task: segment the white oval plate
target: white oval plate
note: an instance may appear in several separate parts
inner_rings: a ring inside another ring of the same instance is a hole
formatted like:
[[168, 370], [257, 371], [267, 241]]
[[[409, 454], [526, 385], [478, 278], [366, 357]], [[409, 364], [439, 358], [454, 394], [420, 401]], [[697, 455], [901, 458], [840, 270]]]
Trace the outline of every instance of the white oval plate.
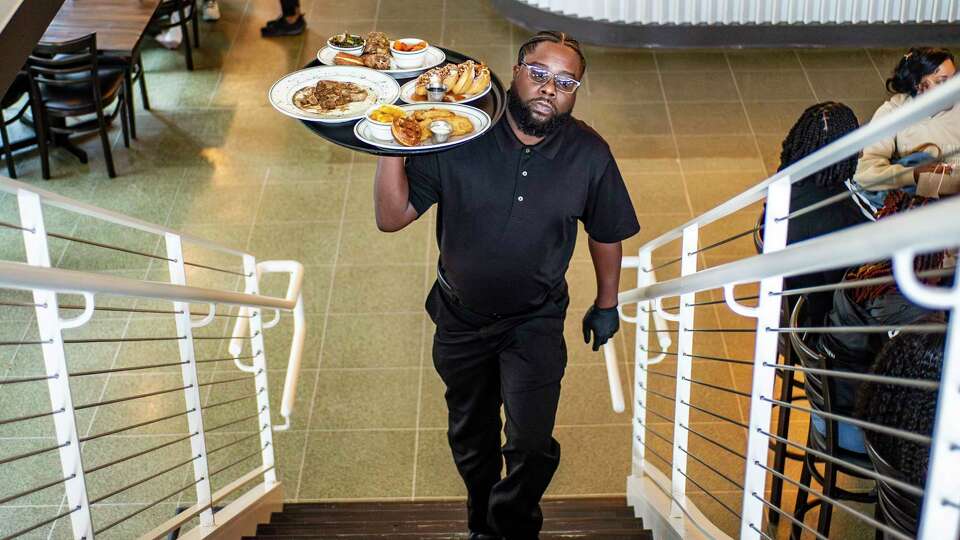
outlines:
[[[416, 87], [417, 79], [414, 79], [401, 86], [400, 93], [400, 100], [408, 104], [419, 104], [432, 103], [425, 101], [420, 101], [413, 99], [414, 92]], [[479, 93], [469, 96], [462, 100], [453, 102], [445, 101], [441, 103], [451, 103], [460, 104], [472, 102], [486, 95], [491, 89], [492, 83]]]
[[[301, 70], [287, 75], [276, 82], [268, 92], [269, 101], [277, 111], [294, 118], [325, 123], [343, 123], [363, 118], [371, 108], [384, 104], [393, 104], [398, 98], [400, 89], [397, 81], [388, 75], [371, 69], [351, 66], [321, 66]], [[294, 104], [293, 99], [296, 92], [306, 87], [315, 85], [321, 80], [354, 83], [368, 90], [369, 96], [367, 100], [350, 104], [345, 109], [323, 113], [316, 113], [301, 109]]]
[[354, 133], [358, 139], [366, 143], [380, 148], [392, 150], [401, 153], [405, 151], [417, 151], [446, 148], [464, 143], [485, 133], [492, 125], [491, 119], [487, 113], [479, 109], [466, 105], [443, 103], [422, 103], [399, 106], [406, 111], [412, 111], [435, 108], [442, 109], [447, 109], [459, 115], [469, 118], [473, 124], [475, 130], [467, 135], [452, 137], [443, 143], [426, 143], [411, 147], [405, 146], [393, 140], [387, 141], [375, 138], [371, 133], [369, 121], [365, 118], [354, 126]]
[[[425, 55], [422, 67], [401, 69], [396, 66], [395, 61], [391, 55], [391, 69], [385, 70], [373, 70], [380, 73], [384, 73], [398, 79], [403, 79], [416, 76], [425, 71], [441, 64], [446, 60], [445, 53], [436, 47], [429, 46]], [[338, 51], [334, 50], [328, 46], [325, 46], [317, 52], [317, 59], [323, 64], [327, 66], [335, 66], [334, 59]]]

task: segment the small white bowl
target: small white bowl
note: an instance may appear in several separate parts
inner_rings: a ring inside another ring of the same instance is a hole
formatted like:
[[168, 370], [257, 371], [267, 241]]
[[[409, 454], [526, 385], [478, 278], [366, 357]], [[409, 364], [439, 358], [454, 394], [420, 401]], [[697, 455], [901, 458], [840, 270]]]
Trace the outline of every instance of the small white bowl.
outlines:
[[[420, 67], [423, 65], [426, 54], [430, 44], [424, 40], [416, 38], [405, 38], [397, 40], [391, 41], [390, 48], [393, 57], [398, 69], [411, 69]], [[397, 42], [401, 42], [410, 45], [422, 42], [426, 45], [419, 50], [410, 52], [396, 50], [393, 45]]]
[[361, 55], [364, 49], [365, 43], [365, 39], [359, 46], [347, 47], [340, 46], [335, 44], [331, 42], [331, 39], [338, 36], [331, 36], [327, 41], [327, 46], [334, 50], [334, 51], [341, 52], [357, 56]]
[[382, 122], [376, 121], [368, 116], [366, 119], [370, 126], [370, 131], [372, 136], [377, 139], [385, 141], [390, 141], [394, 139], [392, 132], [392, 122]]

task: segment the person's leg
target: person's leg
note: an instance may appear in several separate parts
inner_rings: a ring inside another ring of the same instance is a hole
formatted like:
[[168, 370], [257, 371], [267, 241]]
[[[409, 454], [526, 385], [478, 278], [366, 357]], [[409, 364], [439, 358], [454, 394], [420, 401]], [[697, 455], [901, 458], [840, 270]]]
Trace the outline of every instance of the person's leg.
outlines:
[[495, 344], [480, 335], [479, 331], [455, 317], [435, 286], [427, 301], [427, 308], [438, 327], [434, 336], [433, 351], [434, 366], [446, 386], [445, 397], [448, 409], [448, 440], [455, 463], [467, 489], [468, 527], [472, 533], [493, 533], [487, 523], [487, 513], [490, 490], [500, 479], [503, 461], [500, 447], [502, 426], [500, 416], [500, 376]]
[[300, 15], [300, 4], [299, 0], [280, 0], [281, 5], [282, 13], [284, 17], [288, 18], [288, 23], [293, 21], [289, 19], [294, 19]]
[[535, 318], [515, 328], [509, 345], [500, 354], [501, 382], [506, 420], [506, 444], [503, 449], [508, 474], [493, 487], [490, 497], [490, 523], [498, 533], [510, 540], [536, 538], [542, 526], [543, 519], [539, 503], [560, 462], [560, 446], [552, 436], [560, 393], [560, 385], [566, 363], [566, 350], [563, 338], [563, 318]]

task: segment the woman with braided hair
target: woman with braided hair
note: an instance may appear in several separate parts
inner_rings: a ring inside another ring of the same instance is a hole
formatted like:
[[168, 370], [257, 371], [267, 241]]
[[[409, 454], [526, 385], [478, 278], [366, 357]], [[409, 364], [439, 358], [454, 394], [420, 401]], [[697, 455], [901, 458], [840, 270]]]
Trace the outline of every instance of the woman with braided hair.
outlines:
[[[901, 429], [928, 436], [932, 433], [936, 411], [937, 391], [892, 384], [871, 383], [862, 384], [857, 401], [857, 417], [865, 421]], [[880, 353], [869, 373], [883, 376], [936, 381], [940, 381], [946, 337], [942, 334], [928, 333], [924, 334], [902, 334], [890, 340]], [[876, 432], [869, 432], [868, 439], [879, 455], [889, 464], [902, 473], [904, 480], [913, 485], [922, 487], [925, 483], [929, 456], [929, 447], [916, 442]], [[941, 314], [924, 322], [944, 322]]]
[[[960, 128], [960, 106], [954, 106], [914, 124], [892, 136], [864, 148], [854, 179], [857, 187], [865, 192], [858, 199], [865, 207], [876, 209], [881, 206], [887, 191], [904, 189], [922, 196], [935, 198], [960, 191]], [[892, 75], [886, 82], [887, 90], [894, 95], [879, 108], [873, 116], [874, 121], [912, 102], [918, 96], [949, 80], [956, 72], [956, 62], [953, 54], [947, 49], [928, 47], [912, 48], [901, 58]]]
[[[897, 326], [914, 324], [931, 316], [931, 311], [912, 303], [899, 291], [893, 282], [862, 287], [834, 290], [832, 305], [823, 322], [823, 326], [843, 327], [860, 326]], [[816, 350], [824, 357], [827, 368], [855, 372], [866, 372], [891, 338], [887, 333], [822, 333], [814, 343]], [[834, 378], [829, 381], [834, 412], [848, 417], [853, 411], [859, 383], [849, 379]], [[932, 199], [911, 195], [904, 191], [891, 191], [886, 197], [884, 205], [876, 215], [880, 219], [927, 204]], [[847, 271], [844, 281], [857, 281], [893, 275], [889, 260], [863, 264]], [[865, 452], [862, 430], [854, 426], [840, 421], [838, 428], [840, 446], [852, 451]], [[944, 267], [945, 251], [916, 256], [914, 267], [917, 273]], [[825, 423], [822, 418], [814, 415], [810, 420], [821, 434], [825, 431]], [[928, 283], [937, 283], [936, 279], [927, 278]]]
[[[783, 170], [794, 163], [857, 129], [859, 124], [854, 112], [844, 104], [836, 102], [822, 102], [807, 108], [800, 116], [783, 141], [779, 170]], [[868, 221], [850, 198], [789, 220], [787, 243], [791, 244], [833, 232]], [[812, 205], [846, 190], [845, 182], [853, 177], [857, 164], [857, 155], [853, 155], [793, 184], [791, 190], [790, 212], [796, 211]], [[820, 272], [787, 278], [784, 282], [786, 288], [807, 287], [840, 282], [843, 278], [844, 270], [828, 270]], [[832, 303], [832, 295], [828, 293], [817, 293], [806, 296], [806, 319], [820, 322]]]

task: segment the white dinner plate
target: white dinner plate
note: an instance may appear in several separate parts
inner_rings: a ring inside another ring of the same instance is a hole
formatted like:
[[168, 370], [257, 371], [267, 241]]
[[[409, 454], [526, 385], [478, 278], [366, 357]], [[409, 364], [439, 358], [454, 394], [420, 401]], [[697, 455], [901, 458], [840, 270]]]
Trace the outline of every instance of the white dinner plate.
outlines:
[[[432, 46], [428, 46], [422, 66], [415, 68], [406, 68], [402, 69], [397, 67], [395, 61], [391, 55], [391, 68], [387, 70], [376, 70], [377, 72], [387, 74], [398, 79], [403, 79], [416, 76], [425, 71], [441, 64], [446, 60], [445, 53], [436, 47]], [[323, 64], [327, 66], [335, 66], [334, 58], [338, 52], [328, 46], [325, 46], [318, 51], [317, 56], [318, 60]]]
[[[422, 100], [414, 99], [414, 92], [416, 88], [417, 78], [404, 84], [400, 90], [400, 100], [408, 104], [420, 104], [427, 103], [425, 96]], [[461, 100], [453, 102], [444, 101], [443, 103], [453, 103], [460, 104], [472, 102], [484, 96], [491, 90], [492, 82], [490, 83], [480, 93], [471, 95]]]
[[[281, 113], [299, 119], [324, 123], [345, 123], [363, 118], [370, 109], [383, 104], [392, 104], [398, 99], [400, 89], [395, 79], [383, 73], [366, 68], [350, 66], [321, 66], [305, 69], [286, 75], [275, 83], [269, 91], [268, 96], [271, 104]], [[323, 113], [304, 110], [295, 105], [293, 99], [295, 94], [302, 89], [315, 85], [321, 80], [353, 83], [367, 90], [368, 98], [364, 101], [352, 103], [342, 109]]]
[[460, 116], [467, 117], [473, 123], [474, 131], [465, 135], [452, 137], [444, 143], [434, 143], [429, 140], [420, 145], [412, 147], [405, 146], [393, 140], [388, 141], [375, 138], [370, 131], [370, 124], [366, 117], [354, 126], [354, 133], [358, 139], [366, 143], [377, 147], [402, 153], [408, 151], [418, 151], [447, 148], [461, 144], [478, 137], [490, 129], [492, 124], [491, 119], [487, 113], [479, 109], [466, 105], [442, 103], [423, 103], [399, 106], [407, 112], [432, 108], [447, 109]]

